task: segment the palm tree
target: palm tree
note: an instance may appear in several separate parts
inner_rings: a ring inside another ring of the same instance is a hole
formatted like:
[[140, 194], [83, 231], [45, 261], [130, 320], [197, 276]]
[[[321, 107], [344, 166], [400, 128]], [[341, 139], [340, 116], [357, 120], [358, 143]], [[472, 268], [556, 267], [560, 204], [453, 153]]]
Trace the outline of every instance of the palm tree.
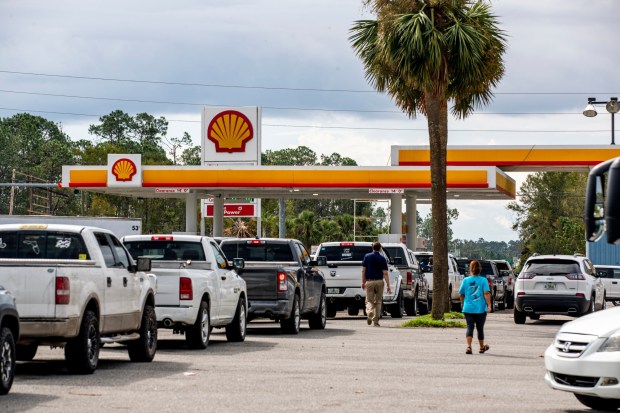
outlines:
[[350, 40], [355, 51], [364, 64], [367, 79], [377, 91], [388, 93], [399, 107], [412, 119], [419, 113], [427, 117], [431, 155], [431, 184], [434, 254], [433, 282], [434, 292], [432, 315], [433, 319], [442, 319], [448, 303], [447, 269], [448, 265], [446, 185], [446, 159], [448, 132], [448, 102], [452, 103], [451, 113], [458, 118], [466, 118], [476, 108], [489, 103], [493, 95], [491, 89], [497, 85], [504, 72], [502, 57], [505, 51], [504, 32], [500, 29], [488, 3], [483, 0], [363, 0], [376, 15], [378, 19], [357, 21], [352, 28]]

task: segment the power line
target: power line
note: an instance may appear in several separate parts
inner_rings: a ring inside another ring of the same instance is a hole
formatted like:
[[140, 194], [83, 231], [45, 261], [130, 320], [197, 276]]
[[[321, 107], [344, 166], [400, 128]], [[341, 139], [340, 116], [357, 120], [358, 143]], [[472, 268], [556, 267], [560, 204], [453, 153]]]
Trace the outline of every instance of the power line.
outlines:
[[[226, 88], [248, 89], [271, 90], [294, 91], [329, 92], [364, 93], [379, 93], [373, 90], [335, 89], [309, 88], [278, 87], [262, 86], [196, 83], [190, 83], [175, 81], [158, 81], [138, 79], [133, 79], [113, 78], [89, 76], [42, 73], [4, 70], [0, 70], [1, 73], [31, 76], [49, 77], [75, 79], [117, 82], [153, 84], [180, 86], [201, 87]], [[615, 94], [620, 94], [619, 92], [496, 92], [495, 95], [592, 95]]]
[[[263, 124], [263, 126], [276, 127], [301, 128], [330, 129], [355, 130], [368, 130], [391, 131], [427, 131], [427, 128], [396, 128], [374, 127], [355, 127], [333, 126], [300, 125], [282, 124]], [[505, 129], [449, 129], [450, 132], [478, 132], [535, 133], [599, 133], [604, 132], [608, 133], [609, 129], [599, 130], [527, 130]], [[55, 114], [90, 117], [102, 117], [103, 115], [77, 113], [67, 112], [49, 111], [26, 109], [8, 108], [0, 107], [1, 110], [30, 113], [38, 113]], [[168, 122], [200, 123], [200, 120], [183, 120], [167, 119]]]
[[[231, 105], [215, 105], [204, 103], [169, 101], [146, 100], [138, 99], [116, 98], [77, 95], [59, 94], [37, 92], [19, 91], [0, 89], [1, 93], [23, 94], [28, 95], [56, 97], [79, 99], [114, 101], [137, 103], [161, 104], [209, 107], [236, 107]], [[374, 110], [352, 109], [305, 108], [295, 107], [283, 107], [261, 106], [262, 109], [279, 110], [313, 111], [332, 112], [376, 113], [382, 113], [403, 114], [403, 111], [393, 110]], [[581, 113], [575, 112], [480, 112], [473, 115], [581, 115]]]

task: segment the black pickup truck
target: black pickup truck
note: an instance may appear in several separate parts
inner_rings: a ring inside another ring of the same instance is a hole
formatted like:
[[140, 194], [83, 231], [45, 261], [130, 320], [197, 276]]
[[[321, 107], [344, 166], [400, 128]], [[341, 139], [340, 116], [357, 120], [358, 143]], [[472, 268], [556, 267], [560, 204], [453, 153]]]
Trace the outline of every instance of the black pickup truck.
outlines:
[[[324, 275], [316, 268], [321, 262], [312, 260], [306, 249], [300, 241], [293, 239], [269, 238], [257, 239], [248, 238], [244, 239], [223, 239], [220, 246], [228, 259], [241, 258], [245, 259], [245, 266], [239, 273], [246, 282], [248, 299], [248, 321], [258, 318], [268, 318], [280, 322], [282, 332], [294, 334], [299, 333], [301, 318], [308, 319], [310, 329], [324, 329], [326, 322], [326, 291]], [[325, 257], [319, 257], [323, 262]]]

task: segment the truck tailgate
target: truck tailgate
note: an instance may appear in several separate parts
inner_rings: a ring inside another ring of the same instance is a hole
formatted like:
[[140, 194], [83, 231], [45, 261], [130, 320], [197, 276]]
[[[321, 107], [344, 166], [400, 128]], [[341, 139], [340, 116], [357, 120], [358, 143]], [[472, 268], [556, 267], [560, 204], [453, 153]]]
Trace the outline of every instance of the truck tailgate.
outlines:
[[328, 267], [318, 267], [323, 273], [325, 277], [326, 287], [356, 287], [361, 288], [361, 283], [362, 279], [361, 276], [362, 265], [361, 261], [356, 263], [347, 263], [331, 265]]
[[277, 275], [280, 270], [280, 266], [258, 265], [246, 264], [246, 268], [242, 271], [241, 276], [246, 282], [248, 295], [248, 300], [274, 300], [278, 299], [277, 286]]
[[157, 276], [157, 293], [155, 297], [156, 306], [176, 306], [180, 305], [180, 279], [185, 270], [180, 267], [179, 263], [171, 263], [152, 261], [152, 267], [151, 272]]
[[55, 295], [57, 266], [53, 265], [46, 265], [38, 260], [35, 262], [29, 260], [9, 259], [2, 259], [0, 262], [0, 284], [14, 295], [18, 311], [20, 318], [50, 318], [55, 317]]

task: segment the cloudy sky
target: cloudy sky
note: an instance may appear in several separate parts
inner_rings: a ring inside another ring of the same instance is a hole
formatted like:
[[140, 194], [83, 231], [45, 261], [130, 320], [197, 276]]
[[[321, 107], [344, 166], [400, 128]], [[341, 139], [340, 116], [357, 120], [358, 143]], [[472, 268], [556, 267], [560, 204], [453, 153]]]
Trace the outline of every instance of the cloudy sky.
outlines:
[[[353, 158], [361, 165], [389, 165], [390, 145], [428, 145], [425, 117], [412, 120], [402, 115], [388, 97], [372, 91], [365, 79], [362, 66], [347, 41], [353, 21], [370, 17], [361, 0], [202, 0], [62, 1], [22, 0], [0, 2], [0, 118], [26, 111], [60, 123], [72, 139], [90, 138], [87, 125], [97, 123], [98, 117], [119, 109], [131, 114], [142, 112], [165, 117], [170, 121], [169, 137], [179, 137], [187, 130], [198, 145], [200, 138], [200, 110], [202, 106], [261, 106], [263, 110], [262, 151], [305, 145], [320, 154], [338, 153]], [[508, 49], [505, 57], [506, 73], [491, 104], [464, 121], [449, 120], [449, 145], [608, 145], [610, 141], [610, 117], [602, 107], [597, 118], [586, 118], [581, 114], [589, 96], [601, 100], [620, 95], [620, 59], [617, 20], [620, 15], [619, 0], [496, 0], [491, 3], [508, 37]], [[459, 202], [449, 204], [459, 210], [460, 217], [453, 227], [456, 238], [508, 241], [519, 237], [512, 229], [513, 218], [502, 201]], [[520, 183], [526, 175], [511, 174]], [[421, 205], [419, 210], [424, 216], [429, 208]]]

